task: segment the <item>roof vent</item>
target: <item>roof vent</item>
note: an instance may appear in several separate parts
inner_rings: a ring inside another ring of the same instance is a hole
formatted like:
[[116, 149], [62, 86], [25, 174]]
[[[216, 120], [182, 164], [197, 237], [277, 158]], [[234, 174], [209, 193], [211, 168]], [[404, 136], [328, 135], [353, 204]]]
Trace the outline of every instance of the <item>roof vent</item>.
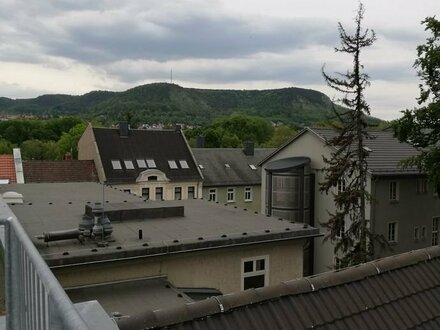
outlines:
[[3, 195], [2, 196], [4, 201], [8, 204], [23, 204], [23, 195], [17, 192], [11, 191], [10, 191], [3, 193]]

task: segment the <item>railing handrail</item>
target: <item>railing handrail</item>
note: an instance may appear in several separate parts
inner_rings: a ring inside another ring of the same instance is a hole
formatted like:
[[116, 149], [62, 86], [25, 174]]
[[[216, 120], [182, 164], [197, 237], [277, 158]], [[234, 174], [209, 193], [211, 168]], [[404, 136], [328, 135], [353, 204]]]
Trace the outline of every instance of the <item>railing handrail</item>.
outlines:
[[[0, 224], [5, 225], [5, 236], [8, 236], [8, 231], [13, 230], [17, 239], [18, 239], [32, 264], [32, 265], [49, 297], [54, 303], [54, 307], [58, 312], [58, 317], [64, 329], [89, 329], [89, 327], [76, 309], [59, 282], [47, 265], [16, 217], [0, 196]], [[12, 283], [6, 283], [6, 289], [7, 325], [11, 324], [8, 320], [15, 311], [10, 309], [8, 311], [8, 306], [11, 307], [11, 303], [13, 299], [17, 299], [19, 297], [13, 297], [14, 292], [7, 287], [12, 287]], [[11, 259], [13, 251], [7, 251], [11, 248], [4, 243], [6, 259], [8, 264], [5, 265], [5, 273], [9, 272], [7, 268], [13, 260], [8, 260], [8, 254]], [[12, 276], [6, 276], [8, 282], [13, 281]]]

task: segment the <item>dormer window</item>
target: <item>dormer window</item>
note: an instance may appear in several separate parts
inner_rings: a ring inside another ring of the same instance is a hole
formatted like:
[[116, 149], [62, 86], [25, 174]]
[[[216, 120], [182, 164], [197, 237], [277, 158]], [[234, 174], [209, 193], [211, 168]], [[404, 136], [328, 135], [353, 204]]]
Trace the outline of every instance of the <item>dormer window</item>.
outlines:
[[179, 162], [182, 169], [188, 169], [189, 167], [189, 166], [186, 160], [180, 160]]
[[121, 164], [119, 160], [111, 160], [112, 167], [114, 170], [118, 170], [122, 169], [122, 168]]
[[147, 167], [146, 163], [144, 159], [137, 159], [137, 164], [139, 168], [147, 168]]
[[146, 161], [148, 168], [157, 168], [156, 164], [154, 160], [155, 159], [146, 159]]
[[134, 165], [132, 161], [130, 160], [124, 160], [124, 165], [126, 169], [134, 169]]
[[175, 160], [168, 160], [168, 162], [170, 169], [178, 169], [178, 168], [177, 164]]

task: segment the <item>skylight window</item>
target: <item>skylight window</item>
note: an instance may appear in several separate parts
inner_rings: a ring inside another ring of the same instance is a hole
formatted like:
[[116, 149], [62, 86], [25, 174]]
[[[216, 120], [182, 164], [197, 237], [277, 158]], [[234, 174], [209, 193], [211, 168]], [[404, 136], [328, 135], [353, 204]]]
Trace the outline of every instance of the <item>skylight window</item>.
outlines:
[[121, 164], [119, 160], [111, 160], [112, 167], [114, 170], [118, 170], [122, 169], [122, 168]]
[[168, 162], [170, 169], [178, 169], [178, 167], [176, 161], [172, 160], [168, 160]]
[[251, 164], [249, 164], [249, 167], [253, 170], [257, 170], [257, 167], [255, 165]]
[[137, 164], [139, 168], [145, 168], [147, 167], [146, 163], [144, 159], [137, 159]]
[[230, 165], [226, 163], [225, 166], [225, 168], [230, 168]]
[[180, 160], [179, 162], [182, 169], [188, 169], [189, 167], [189, 166], [186, 160]]
[[149, 169], [150, 168], [155, 168], [157, 167], [155, 162], [154, 159], [146, 159], [146, 161]]
[[198, 165], [200, 169], [204, 169], [204, 166], [201, 164]]
[[134, 165], [132, 161], [130, 160], [124, 160], [124, 165], [126, 169], [134, 169]]
[[366, 146], [363, 146], [363, 149], [368, 152], [372, 152], [372, 149]]

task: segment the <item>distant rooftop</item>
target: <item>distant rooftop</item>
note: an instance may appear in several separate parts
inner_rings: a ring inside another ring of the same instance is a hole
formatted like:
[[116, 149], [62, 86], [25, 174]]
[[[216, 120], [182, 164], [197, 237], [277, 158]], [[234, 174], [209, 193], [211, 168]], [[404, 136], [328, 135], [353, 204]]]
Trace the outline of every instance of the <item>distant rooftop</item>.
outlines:
[[[412, 156], [419, 154], [419, 151], [410, 144], [402, 142], [395, 138], [391, 130], [384, 130], [380, 131], [372, 130], [368, 132], [374, 138], [365, 140], [365, 145], [369, 154], [367, 159], [369, 170], [373, 175], [385, 175], [420, 174], [420, 171], [414, 167], [403, 168], [401, 162]], [[292, 143], [302, 135], [308, 132], [315, 134], [325, 142], [331, 139], [337, 135], [337, 131], [330, 128], [305, 128], [268, 157], [262, 161], [264, 162], [272, 156]], [[296, 155], [300, 157], [305, 155]]]
[[61, 160], [57, 161], [41, 160], [25, 160], [23, 163], [24, 174], [26, 183], [39, 183], [62, 182], [97, 182], [98, 178], [93, 160]]
[[259, 162], [275, 150], [272, 148], [255, 148], [252, 155], [246, 155], [242, 148], [193, 148], [192, 151], [197, 162], [200, 166], [204, 179], [204, 186], [211, 186], [240, 185], [253, 185], [261, 183], [261, 170], [258, 166]]
[[[210, 249], [232, 246], [236, 244], [254, 244], [277, 240], [288, 240], [309, 237], [320, 236], [318, 229], [298, 223], [292, 223], [288, 221], [264, 216], [251, 211], [197, 199], [176, 201], [144, 201], [140, 197], [109, 187], [104, 188], [104, 206], [108, 209], [138, 209], [147, 208], [154, 212], [171, 207], [184, 209], [184, 216], [176, 216], [164, 218], [140, 218], [127, 221], [112, 221], [113, 228], [112, 241], [108, 247], [97, 247], [95, 242], [87, 241], [83, 244], [74, 239], [46, 243], [34, 237], [45, 232], [77, 228], [80, 220], [85, 212], [85, 206], [102, 200], [103, 185], [96, 183], [51, 183], [33, 184], [9, 185], [7, 190], [22, 193], [24, 203], [20, 205], [9, 205], [40, 252], [50, 266], [62, 265], [138, 256], [152, 256], [165, 252], [178, 253], [201, 248]], [[144, 237], [139, 240], [138, 233], [141, 229]], [[0, 187], [0, 193], [4, 192], [6, 188]]]

